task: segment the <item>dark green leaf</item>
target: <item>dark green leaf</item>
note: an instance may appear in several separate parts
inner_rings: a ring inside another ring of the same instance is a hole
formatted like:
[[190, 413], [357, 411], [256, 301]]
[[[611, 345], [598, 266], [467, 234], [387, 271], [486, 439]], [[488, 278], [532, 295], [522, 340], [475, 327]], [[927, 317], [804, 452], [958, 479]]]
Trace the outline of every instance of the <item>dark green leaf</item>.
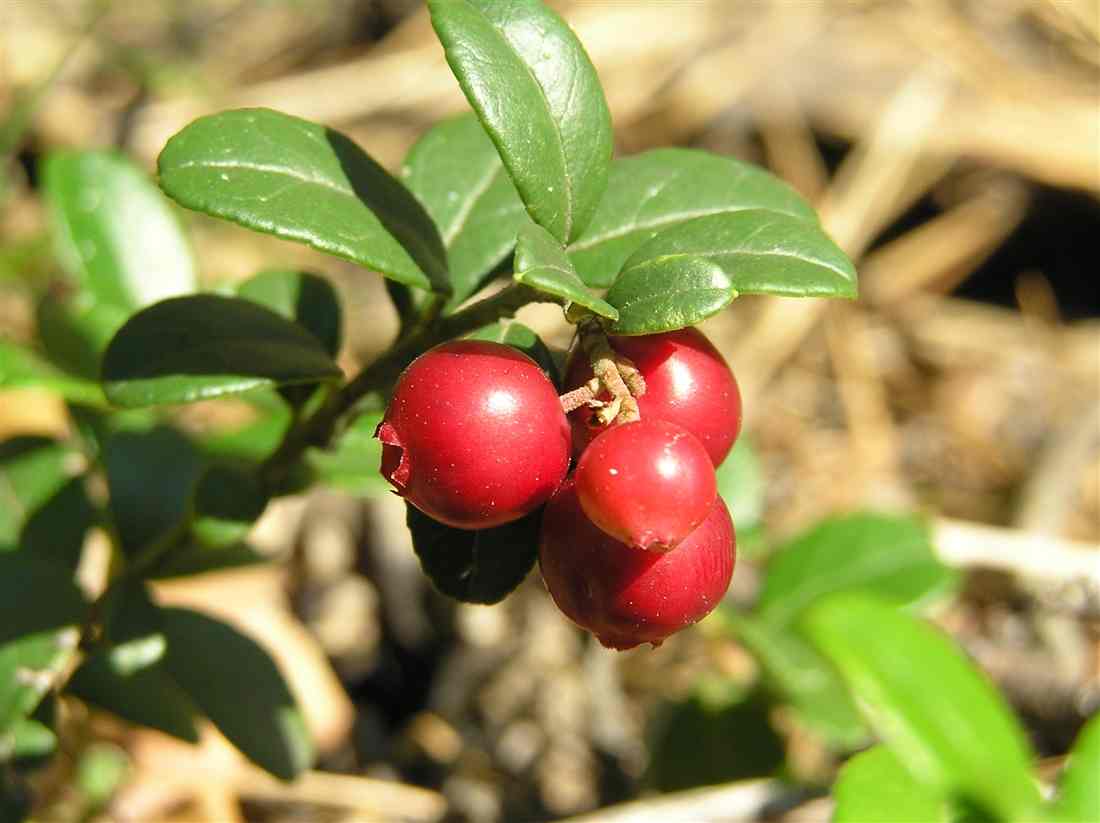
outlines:
[[0, 763], [12, 756], [16, 745], [15, 732], [24, 719], [32, 713], [59, 676], [74, 650], [76, 642], [76, 631], [71, 629], [64, 631], [52, 631], [30, 634], [15, 640], [0, 643]]
[[0, 602], [3, 606], [4, 617], [0, 624], [0, 645], [27, 635], [62, 629], [83, 623], [86, 607], [83, 597], [73, 580], [71, 572], [59, 565], [32, 555], [24, 551], [0, 553]]
[[145, 174], [122, 156], [104, 152], [63, 152], [49, 156], [43, 170], [43, 191], [53, 214], [59, 256], [68, 271], [94, 296], [93, 302], [132, 310], [171, 296], [189, 293], [195, 289], [195, 271], [193, 258], [170, 206]]
[[[48, 294], [39, 303], [37, 311], [37, 329], [45, 352], [50, 361], [69, 373], [83, 379], [99, 383], [102, 355], [111, 339], [131, 312], [113, 304], [94, 303], [79, 295], [69, 299]], [[100, 404], [104, 402], [100, 388]]]
[[31, 810], [31, 797], [26, 785], [12, 772], [6, 769], [0, 769], [0, 820], [4, 823], [23, 823], [29, 815]]
[[586, 231], [569, 246], [570, 255], [583, 280], [591, 287], [606, 288], [613, 283], [623, 264], [639, 247], [662, 231], [702, 216], [754, 209], [768, 210], [815, 223], [814, 210], [788, 185], [763, 169], [731, 158], [697, 150], [678, 148], [661, 148], [613, 161], [605, 194]]
[[604, 192], [613, 145], [610, 114], [594, 68], [576, 36], [557, 15], [538, 0], [428, 0], [432, 22], [455, 76], [493, 141], [533, 219], [564, 243], [575, 238], [588, 224]]
[[514, 249], [517, 231], [529, 219], [513, 183], [506, 172], [495, 147], [474, 114], [466, 114], [436, 125], [413, 146], [405, 160], [402, 171], [403, 181], [422, 203], [437, 225], [447, 252], [453, 293], [444, 311], [453, 310], [482, 286], [495, 267]]
[[579, 305], [602, 317], [618, 320], [618, 312], [614, 307], [591, 293], [578, 276], [561, 244], [543, 228], [528, 222], [519, 231], [516, 249], [514, 269], [514, 279], [540, 292], [552, 295], [564, 301], [567, 307], [571, 304]]
[[773, 689], [792, 705], [805, 724], [814, 729], [832, 744], [841, 748], [853, 748], [867, 739], [867, 729], [849, 695], [845, 684], [836, 669], [791, 628], [777, 628], [762, 620], [723, 609], [721, 616], [743, 644], [757, 659]]
[[164, 560], [148, 575], [152, 579], [170, 579], [257, 565], [269, 562], [271, 560], [242, 542], [222, 547], [211, 547], [192, 542], [174, 548]]
[[89, 499], [83, 477], [74, 477], [46, 502], [36, 509], [25, 523], [19, 539], [20, 550], [56, 563], [74, 573], [81, 557], [85, 537], [89, 529], [98, 522], [98, 511]]
[[625, 269], [623, 273], [606, 295], [607, 301], [619, 311], [619, 320], [610, 327], [615, 334], [626, 335], [652, 334], [692, 326], [724, 308], [738, 295], [731, 280], [718, 264], [702, 257], [659, 256]]
[[301, 327], [248, 300], [206, 294], [170, 299], [145, 309], [129, 319], [112, 340], [104, 356], [102, 380], [107, 397], [117, 405], [136, 406], [189, 402], [266, 386], [302, 384], [339, 378], [342, 372], [314, 336]]
[[497, 528], [475, 531], [455, 529], [435, 521], [412, 506], [407, 505], [407, 524], [412, 536], [414, 547], [425, 573], [442, 594], [468, 603], [491, 604], [501, 601], [521, 583], [536, 563], [541, 511]]
[[96, 383], [67, 374], [46, 361], [30, 350], [9, 342], [0, 340], [0, 389], [33, 388], [42, 388], [59, 394], [67, 401], [94, 406], [105, 406], [106, 402], [101, 389]]
[[893, 606], [864, 595], [836, 595], [807, 612], [804, 626], [817, 646], [837, 666], [854, 693], [869, 722], [917, 781], [1004, 820], [1033, 820], [1039, 797], [1031, 772], [1031, 754], [1021, 728], [995, 687], [975, 668], [949, 638]]
[[951, 823], [947, 805], [943, 795], [916, 781], [888, 747], [879, 745], [855, 756], [842, 767], [833, 792], [836, 804], [832, 822], [837, 823], [878, 823], [882, 821], [896, 821], [900, 823]]
[[200, 545], [212, 548], [228, 547], [242, 540], [265, 509], [268, 501], [253, 466], [218, 463], [208, 468], [199, 481], [194, 500], [195, 513], [192, 523], [192, 533]]
[[69, 463], [74, 456], [70, 449], [58, 442], [45, 437], [19, 436], [0, 442], [0, 552], [16, 548], [20, 533], [31, 514], [54, 496], [67, 482], [71, 473]]
[[193, 611], [174, 608], [162, 610], [163, 627], [168, 640], [167, 670], [196, 704], [237, 748], [255, 763], [281, 779], [291, 780], [311, 764], [313, 757], [312, 745], [302, 715], [281, 674], [269, 655], [251, 639], [224, 623]]
[[397, 281], [442, 292], [448, 291], [444, 249], [437, 230], [416, 198], [346, 136], [324, 126], [267, 109], [241, 109], [199, 118], [169, 140], [158, 161], [162, 189], [183, 206], [237, 223], [248, 228], [306, 244], [377, 271]]
[[957, 574], [942, 564], [935, 556], [926, 524], [915, 518], [862, 513], [827, 520], [780, 548], [770, 562], [758, 605], [760, 616], [775, 625], [789, 625], [817, 600], [832, 593], [867, 592], [903, 606], [948, 591], [958, 579]]
[[380, 473], [381, 457], [381, 444], [373, 435], [382, 416], [377, 412], [366, 412], [357, 418], [329, 449], [311, 449], [306, 456], [306, 462], [314, 478], [319, 482], [358, 495], [368, 496], [382, 494], [391, 489]]
[[503, 320], [469, 334], [468, 338], [502, 343], [514, 347], [533, 359], [557, 386], [561, 383], [560, 371], [552, 353], [546, 345], [533, 330], [519, 322]]
[[1100, 714], [1094, 714], [1079, 734], [1059, 783], [1059, 793], [1053, 808], [1055, 818], [1062, 823], [1078, 823], [1082, 821], [1100, 821]]
[[719, 491], [728, 508], [738, 533], [746, 532], [759, 524], [764, 511], [765, 497], [765, 483], [759, 459], [747, 437], [743, 433], [716, 472]]
[[273, 270], [260, 273], [241, 284], [238, 289], [239, 296], [264, 306], [285, 318], [294, 322], [311, 332], [321, 343], [330, 356], [335, 357], [340, 349], [342, 337], [342, 316], [340, 302], [330, 282], [324, 278], [307, 272], [285, 270]]

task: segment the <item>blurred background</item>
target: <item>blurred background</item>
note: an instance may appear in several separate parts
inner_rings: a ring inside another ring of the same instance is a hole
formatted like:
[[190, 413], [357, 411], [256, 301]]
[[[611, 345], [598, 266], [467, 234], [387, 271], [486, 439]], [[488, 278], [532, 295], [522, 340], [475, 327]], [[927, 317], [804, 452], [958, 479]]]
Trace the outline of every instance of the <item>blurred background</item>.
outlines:
[[[1100, 699], [1100, 593], [1077, 585], [1071, 561], [1100, 542], [1100, 300], [1096, 253], [1100, 224], [1100, 5], [1095, 0], [674, 0], [553, 3], [576, 30], [602, 76], [622, 155], [669, 144], [701, 147], [767, 166], [815, 203], [829, 232], [859, 265], [862, 298], [856, 303], [745, 297], [703, 327], [727, 357], [742, 385], [753, 457], [738, 525], [741, 551], [730, 598], [751, 603], [768, 549], [830, 514], [865, 509], [920, 512], [930, 518], [940, 558], [969, 572], [963, 594], [936, 616], [1007, 694], [1043, 755], [1060, 755]], [[220, 613], [265, 641], [295, 685], [323, 754], [317, 770], [290, 787], [262, 779], [211, 731], [198, 750], [94, 716], [75, 716], [71, 755], [36, 777], [46, 819], [71, 819], [72, 773], [81, 746], [108, 740], [126, 755], [127, 775], [102, 814], [117, 820], [550, 820], [668, 791], [781, 773], [801, 788], [781, 794], [752, 781], [708, 819], [827, 820], [829, 802], [816, 797], [837, 765], [831, 749], [780, 706], [739, 703], [735, 712], [713, 712], [759, 677], [752, 656], [708, 622], [653, 649], [609, 653], [563, 620], [534, 575], [500, 607], [459, 606], [432, 591], [410, 548], [401, 501], [374, 488], [358, 492], [324, 490], [272, 504], [250, 540], [277, 563], [163, 586], [161, 598]], [[336, 126], [392, 170], [427, 126], [466, 107], [419, 2], [404, 0], [0, 0], [0, 332], [17, 341], [34, 337], [34, 294], [57, 268], [38, 187], [38, 163], [55, 148], [117, 147], [151, 170], [166, 139], [196, 116], [226, 108], [263, 105]], [[398, 324], [380, 279], [303, 248], [188, 213], [182, 214], [208, 285], [238, 281], [265, 267], [305, 266], [334, 280], [345, 302], [345, 366], [367, 362], [390, 343]], [[29, 391], [0, 393], [0, 435], [60, 432], [66, 421], [59, 399]], [[214, 432], [241, 421], [238, 402], [188, 406], [180, 425]], [[556, 306], [537, 306], [519, 314], [553, 346], [568, 347], [570, 331]]]

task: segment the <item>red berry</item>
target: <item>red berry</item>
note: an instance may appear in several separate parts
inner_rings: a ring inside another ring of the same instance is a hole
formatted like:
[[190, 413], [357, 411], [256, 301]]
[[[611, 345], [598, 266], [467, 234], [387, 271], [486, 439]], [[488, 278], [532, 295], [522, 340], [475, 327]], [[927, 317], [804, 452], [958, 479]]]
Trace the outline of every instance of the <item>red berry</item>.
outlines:
[[[742, 413], [740, 392], [733, 374], [723, 357], [703, 333], [692, 327], [646, 336], [610, 337], [610, 343], [614, 349], [632, 361], [646, 381], [646, 393], [637, 400], [642, 419], [661, 419], [676, 423], [690, 431], [704, 444], [716, 467], [725, 459], [740, 432]], [[588, 428], [585, 408], [571, 414], [574, 454], [578, 456], [601, 430]], [[567, 371], [566, 390], [577, 388], [592, 378], [592, 371], [583, 352], [574, 351]]]
[[381, 471], [403, 497], [429, 516], [456, 528], [483, 529], [517, 520], [546, 502], [567, 473], [570, 449], [570, 431], [553, 384], [531, 359], [507, 345], [485, 341], [457, 340], [439, 345], [417, 358], [398, 379], [392, 399], [374, 435], [383, 443]]
[[632, 546], [666, 552], [684, 539], [707, 517], [717, 493], [715, 469], [704, 447], [689, 431], [673, 423], [645, 418], [640, 421], [615, 426], [600, 434], [582, 455], [575, 471], [577, 494], [585, 513], [603, 531]]
[[540, 541], [540, 568], [548, 590], [561, 611], [575, 623], [594, 634], [604, 646], [622, 650], [644, 643], [659, 645], [666, 637], [703, 618], [719, 603], [729, 585], [735, 561], [735, 534], [730, 516], [722, 498], [716, 498], [706, 519], [674, 550], [663, 554], [635, 549], [604, 533], [586, 517], [577, 495], [572, 476], [563, 483], [544, 511]]

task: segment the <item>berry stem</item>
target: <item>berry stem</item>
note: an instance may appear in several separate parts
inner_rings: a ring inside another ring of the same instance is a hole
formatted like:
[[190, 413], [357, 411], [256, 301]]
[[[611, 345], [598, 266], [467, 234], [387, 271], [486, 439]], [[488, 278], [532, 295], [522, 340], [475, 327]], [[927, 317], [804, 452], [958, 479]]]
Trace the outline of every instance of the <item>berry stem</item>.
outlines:
[[645, 393], [644, 379], [631, 362], [614, 351], [611, 347], [606, 335], [596, 322], [586, 322], [579, 327], [580, 343], [590, 360], [594, 374], [601, 384], [611, 395], [615, 413], [611, 413], [611, 405], [600, 411], [608, 414], [597, 414], [602, 423], [610, 423], [609, 417], [623, 423], [641, 420], [636, 397]]

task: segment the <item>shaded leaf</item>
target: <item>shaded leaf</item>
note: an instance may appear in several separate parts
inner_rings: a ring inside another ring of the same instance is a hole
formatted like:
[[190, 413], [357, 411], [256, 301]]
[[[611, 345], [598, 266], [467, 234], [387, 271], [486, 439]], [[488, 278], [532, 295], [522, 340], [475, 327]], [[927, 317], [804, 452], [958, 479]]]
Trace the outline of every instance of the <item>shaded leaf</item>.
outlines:
[[285, 270], [272, 270], [262, 272], [243, 282], [237, 289], [238, 295], [265, 307], [305, 328], [317, 338], [330, 356], [335, 357], [340, 349], [342, 337], [342, 313], [340, 303], [332, 284], [325, 278], [308, 272]]
[[606, 288], [612, 284], [626, 260], [643, 244], [664, 230], [702, 216], [754, 209], [768, 210], [815, 223], [815, 212], [794, 189], [764, 169], [732, 158], [694, 149], [662, 148], [614, 160], [611, 166], [606, 193], [587, 228], [569, 247], [570, 257], [583, 280], [591, 287]]
[[939, 793], [916, 781], [888, 747], [879, 745], [854, 756], [841, 769], [833, 791], [836, 804], [832, 822], [837, 823], [875, 823], [879, 821], [891, 821], [919, 823], [949, 823], [951, 819], [944, 797]]
[[57, 564], [74, 573], [80, 559], [87, 531], [99, 521], [99, 512], [88, 497], [83, 477], [74, 477], [67, 482], [47, 501], [36, 509], [24, 524], [19, 540], [20, 550]]
[[134, 406], [189, 402], [268, 386], [301, 384], [340, 378], [342, 373], [318, 340], [303, 328], [248, 300], [210, 295], [196, 295], [163, 301], [142, 311], [130, 318], [110, 343], [104, 357], [102, 380], [107, 397], [117, 405]]
[[58, 564], [36, 557], [24, 551], [0, 553], [0, 601], [3, 605], [4, 618], [0, 623], [0, 645], [24, 636], [63, 629], [81, 624], [84, 620], [86, 608], [83, 596], [73, 581], [71, 572]]
[[217, 463], [208, 468], [199, 480], [194, 499], [194, 517], [191, 524], [192, 533], [198, 544], [212, 548], [227, 547], [237, 543], [243, 539], [266, 508], [268, 500], [253, 466]]
[[76, 632], [71, 630], [62, 632], [52, 631], [29, 634], [16, 640], [0, 642], [0, 763], [14, 755], [17, 746], [16, 733], [23, 722], [35, 709], [63, 670], [75, 648]]
[[735, 443], [731, 451], [716, 471], [719, 492], [726, 503], [738, 533], [746, 532], [759, 524], [764, 511], [765, 499], [765, 489], [764, 478], [759, 458], [747, 437], [743, 433]]
[[559, 16], [537, 0], [428, 0], [431, 19], [454, 74], [497, 149], [532, 218], [563, 243], [575, 238], [586, 227], [604, 192], [613, 144], [610, 115], [595, 71], [580, 42]]
[[[57, 746], [57, 737], [50, 727], [31, 718], [23, 718], [15, 723], [10, 735], [11, 755], [12, 759], [36, 759], [45, 757], [53, 753]], [[3, 749], [5, 745], [0, 735], [0, 760], [4, 760]]]
[[516, 321], [501, 320], [467, 335], [469, 339], [484, 340], [501, 343], [514, 347], [528, 356], [538, 364], [557, 387], [561, 384], [560, 370], [552, 352], [535, 332], [523, 324]]
[[1081, 821], [1100, 821], [1100, 714], [1094, 714], [1079, 733], [1059, 782], [1059, 793], [1052, 809], [1056, 819], [1065, 823], [1077, 823]]
[[40, 357], [30, 350], [12, 343], [0, 340], [0, 389], [39, 388], [57, 393], [67, 401], [94, 406], [106, 406], [106, 400], [98, 383], [67, 374]]
[[233, 430], [214, 433], [201, 440], [199, 444], [204, 453], [214, 458], [224, 458], [248, 462], [259, 463], [265, 459], [277, 448], [292, 420], [290, 409], [280, 401], [279, 407], [263, 411], [261, 417], [254, 422]]
[[517, 240], [514, 269], [514, 279], [540, 292], [551, 295], [565, 301], [565, 305], [577, 304], [600, 316], [614, 320], [618, 319], [618, 311], [608, 303], [592, 294], [578, 276], [561, 244], [543, 228], [528, 222], [520, 229]]
[[16, 549], [20, 533], [30, 515], [54, 496], [68, 481], [70, 474], [68, 463], [73, 453], [67, 446], [48, 438], [36, 436], [19, 436], [0, 442], [0, 552]]
[[610, 330], [619, 335], [638, 335], [659, 333], [694, 325], [726, 307], [737, 295], [731, 280], [718, 264], [702, 257], [659, 256], [627, 268], [604, 297], [618, 310], [618, 321], [610, 325]]
[[381, 419], [381, 413], [372, 411], [361, 414], [341, 435], [330, 449], [310, 449], [305, 456], [305, 461], [316, 481], [354, 494], [366, 496], [382, 494], [392, 489], [380, 473], [382, 449], [381, 442], [374, 437], [374, 432]]
[[226, 546], [211, 547], [192, 542], [175, 548], [155, 568], [148, 577], [155, 580], [176, 578], [251, 566], [267, 563], [271, 560], [242, 542]]
[[412, 194], [347, 137], [327, 127], [267, 109], [240, 109], [198, 118], [170, 139], [158, 159], [161, 186], [167, 194], [185, 207], [238, 223], [247, 228], [303, 243], [379, 272], [402, 283], [446, 293], [448, 287], [443, 244], [430, 217]]
[[[112, 304], [94, 303], [81, 295], [68, 299], [47, 295], [37, 304], [37, 331], [48, 359], [66, 372], [86, 380], [99, 382], [102, 356], [111, 339], [130, 314], [129, 310]], [[105, 402], [100, 387], [100, 404]]]

